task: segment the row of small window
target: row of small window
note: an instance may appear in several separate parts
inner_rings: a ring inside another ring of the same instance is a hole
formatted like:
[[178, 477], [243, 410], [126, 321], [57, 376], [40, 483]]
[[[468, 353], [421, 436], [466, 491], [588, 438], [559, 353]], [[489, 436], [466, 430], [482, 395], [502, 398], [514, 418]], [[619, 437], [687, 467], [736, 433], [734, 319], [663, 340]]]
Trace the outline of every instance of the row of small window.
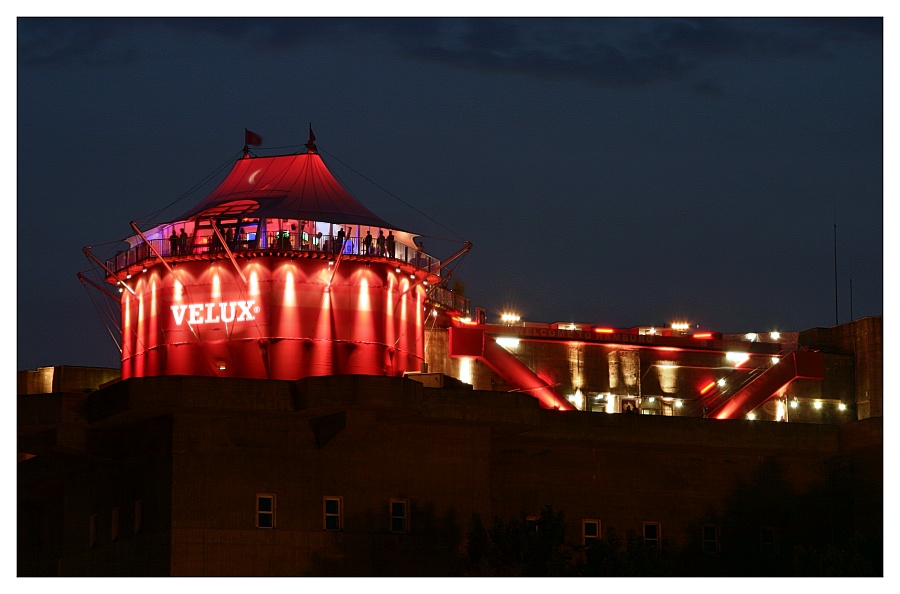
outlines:
[[[120, 507], [113, 507], [110, 516], [110, 542], [118, 540], [120, 533]], [[137, 500], [134, 502], [133, 525], [133, 534], [139, 533], [142, 526], [142, 500]], [[97, 543], [97, 526], [98, 514], [92, 514], [89, 518], [89, 546], [94, 547]]]
[[[582, 540], [584, 545], [588, 545], [592, 541], [601, 540], [601, 522], [597, 519], [584, 519], [582, 522]], [[659, 547], [661, 539], [660, 522], [643, 522], [643, 539], [645, 543], [654, 546]]]
[[[344, 514], [343, 497], [337, 496], [324, 496], [323, 501], [323, 530], [340, 531], [344, 526]], [[271, 493], [256, 494], [256, 528], [276, 528], [276, 495]], [[409, 501], [405, 499], [389, 499], [389, 528], [392, 533], [409, 533]]]
[[[707, 553], [719, 553], [719, 528], [715, 523], [702, 526], [701, 539], [702, 550]], [[760, 528], [760, 553], [765, 556], [775, 556], [775, 528], [765, 526]], [[583, 519], [582, 524], [582, 534], [583, 544], [587, 546], [590, 542], [601, 539], [601, 525], [599, 520], [593, 519]], [[659, 522], [643, 522], [643, 541], [652, 546], [659, 547], [661, 540], [661, 527]]]

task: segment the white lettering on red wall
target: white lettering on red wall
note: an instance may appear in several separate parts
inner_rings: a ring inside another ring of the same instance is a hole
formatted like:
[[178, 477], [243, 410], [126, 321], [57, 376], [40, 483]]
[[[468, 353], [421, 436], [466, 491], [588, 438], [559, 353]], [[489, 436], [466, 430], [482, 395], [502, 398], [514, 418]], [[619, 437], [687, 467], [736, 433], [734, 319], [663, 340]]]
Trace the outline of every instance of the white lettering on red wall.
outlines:
[[259, 312], [259, 307], [253, 308], [254, 300], [238, 301], [216, 303], [171, 305], [171, 308], [176, 325], [182, 325], [186, 317], [188, 325], [195, 325], [224, 322], [224, 323], [248, 321], [256, 320], [253, 312]]

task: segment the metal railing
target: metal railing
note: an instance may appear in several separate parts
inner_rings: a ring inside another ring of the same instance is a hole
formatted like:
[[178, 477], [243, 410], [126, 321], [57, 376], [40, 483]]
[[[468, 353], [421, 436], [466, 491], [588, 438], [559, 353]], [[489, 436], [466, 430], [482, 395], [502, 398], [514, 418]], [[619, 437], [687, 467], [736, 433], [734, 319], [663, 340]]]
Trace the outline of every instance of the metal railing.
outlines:
[[[315, 236], [305, 239], [297, 233], [281, 232], [270, 232], [263, 238], [231, 240], [226, 236], [229, 247], [234, 253], [250, 251], [299, 252], [310, 252], [337, 255], [338, 237]], [[343, 239], [343, 255], [383, 258], [410, 265], [427, 272], [436, 272], [440, 267], [440, 261], [418, 249], [404, 244], [373, 241], [367, 244], [364, 238], [356, 236]], [[165, 258], [185, 256], [206, 255], [213, 256], [226, 254], [217, 236], [205, 236], [194, 242], [183, 242], [170, 239], [155, 239], [149, 240], [156, 252]], [[143, 243], [119, 253], [105, 262], [110, 271], [117, 272], [157, 257], [148, 245]], [[465, 316], [470, 315], [470, 299], [442, 287], [432, 287], [428, 294], [428, 301], [458, 312]]]
[[[343, 250], [338, 236], [309, 236], [305, 238], [299, 234], [283, 231], [270, 233], [250, 239], [240, 238], [236, 240], [226, 237], [231, 252], [261, 251], [312, 252], [337, 255], [340, 251], [345, 255], [380, 257], [411, 265], [426, 272], [436, 272], [440, 267], [440, 261], [415, 247], [404, 244], [376, 241], [366, 242], [365, 238], [354, 236], [343, 238]], [[174, 239], [149, 239], [155, 251], [165, 258], [170, 257], [225, 254], [224, 247], [216, 235], [206, 236], [184, 242]], [[105, 262], [110, 270], [118, 272], [156, 256], [144, 242], [118, 254]]]
[[427, 300], [440, 305], [446, 308], [457, 311], [464, 317], [470, 316], [470, 300], [466, 297], [455, 293], [450, 290], [443, 287], [434, 287], [429, 291]]

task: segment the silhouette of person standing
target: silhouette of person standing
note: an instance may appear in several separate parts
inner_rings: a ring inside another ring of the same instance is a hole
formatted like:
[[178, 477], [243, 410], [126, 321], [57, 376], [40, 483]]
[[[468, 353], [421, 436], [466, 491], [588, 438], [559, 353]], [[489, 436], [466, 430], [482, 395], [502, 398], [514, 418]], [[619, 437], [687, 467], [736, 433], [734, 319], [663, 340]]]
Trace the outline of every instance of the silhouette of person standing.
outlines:
[[388, 234], [386, 241], [388, 255], [392, 258], [396, 257], [395, 256], [395, 239], [392, 230]]
[[173, 255], [178, 255], [179, 239], [174, 229], [173, 230], [172, 234], [169, 239], [170, 243], [170, 255], [175, 256]]
[[183, 228], [180, 231], [178, 238], [178, 246], [179, 252], [183, 255], [187, 255], [187, 245], [188, 237]]
[[377, 252], [379, 256], [385, 256], [385, 238], [383, 232], [383, 230], [379, 230], [379, 235], [377, 239]]

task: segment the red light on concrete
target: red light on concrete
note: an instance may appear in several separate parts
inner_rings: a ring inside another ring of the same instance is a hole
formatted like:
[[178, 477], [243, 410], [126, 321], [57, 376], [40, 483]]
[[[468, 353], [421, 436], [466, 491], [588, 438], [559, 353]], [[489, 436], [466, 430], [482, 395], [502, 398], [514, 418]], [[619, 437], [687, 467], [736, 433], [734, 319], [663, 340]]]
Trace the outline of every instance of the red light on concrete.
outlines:
[[716, 386], [716, 382], [715, 381], [711, 381], [700, 390], [700, 395], [704, 395]]
[[201, 261], [182, 262], [177, 269], [178, 280], [170, 272], [139, 283], [139, 294], [122, 293], [123, 331], [122, 378], [165, 375], [215, 376], [289, 380], [312, 376], [348, 374], [379, 375], [400, 375], [406, 371], [419, 371], [424, 357], [422, 311], [425, 291], [420, 287], [400, 295], [392, 269], [344, 261], [327, 289], [330, 274], [315, 259], [290, 261], [276, 255], [241, 262], [242, 270]]

